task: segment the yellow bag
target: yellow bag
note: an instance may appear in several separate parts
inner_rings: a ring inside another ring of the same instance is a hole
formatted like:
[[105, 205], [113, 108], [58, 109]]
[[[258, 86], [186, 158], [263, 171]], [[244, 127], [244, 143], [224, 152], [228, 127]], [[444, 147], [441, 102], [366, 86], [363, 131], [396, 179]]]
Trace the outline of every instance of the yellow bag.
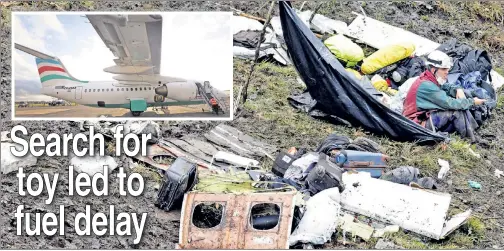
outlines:
[[362, 78], [361, 74], [357, 71], [353, 69], [347, 68], [346, 67], [346, 71], [353, 73], [359, 80], [362, 79]]
[[363, 64], [361, 66], [361, 72], [365, 74], [371, 74], [387, 66], [395, 63], [412, 55], [416, 48], [413, 43], [400, 43], [402, 44], [390, 45], [379, 50], [363, 60]]
[[342, 61], [347, 63], [345, 67], [353, 67], [364, 58], [364, 53], [361, 47], [360, 47], [355, 43], [348, 38], [340, 34], [331, 37], [325, 40], [324, 43], [328, 48], [336, 57]]
[[372, 84], [375, 88], [376, 90], [384, 92], [388, 90], [389, 87], [387, 81], [382, 78], [382, 77], [378, 75], [374, 75], [371, 80]]

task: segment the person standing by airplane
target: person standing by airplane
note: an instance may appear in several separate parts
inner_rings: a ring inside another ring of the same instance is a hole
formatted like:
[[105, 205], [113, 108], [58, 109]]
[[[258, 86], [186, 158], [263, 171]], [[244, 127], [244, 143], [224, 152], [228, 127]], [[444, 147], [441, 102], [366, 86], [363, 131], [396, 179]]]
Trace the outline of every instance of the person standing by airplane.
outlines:
[[214, 113], [215, 112], [218, 116], [219, 107], [217, 102], [215, 98], [213, 97], [210, 99], [210, 103], [212, 107]]

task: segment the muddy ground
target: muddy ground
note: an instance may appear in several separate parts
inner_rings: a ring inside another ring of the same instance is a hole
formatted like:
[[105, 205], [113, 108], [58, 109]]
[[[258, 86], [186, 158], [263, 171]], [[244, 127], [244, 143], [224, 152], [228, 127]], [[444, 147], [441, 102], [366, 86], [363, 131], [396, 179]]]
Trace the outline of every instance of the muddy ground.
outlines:
[[[482, 155], [480, 159], [472, 157], [464, 147], [465, 141], [457, 139], [443, 151], [440, 146], [420, 147], [407, 143], [397, 143], [358, 129], [332, 125], [312, 119], [290, 107], [286, 99], [288, 95], [303, 91], [296, 79], [297, 75], [293, 69], [278, 67], [271, 64], [261, 64], [256, 70], [249, 92], [251, 98], [242, 109], [238, 118], [229, 123], [249, 134], [285, 149], [291, 146], [313, 148], [330, 133], [338, 133], [353, 138], [364, 135], [380, 143], [386, 153], [392, 157], [391, 168], [401, 165], [412, 165], [418, 167], [423, 175], [434, 177], [438, 173], [437, 158], [450, 160], [452, 171], [446, 182], [442, 182], [440, 190], [453, 194], [451, 214], [472, 208], [474, 212], [470, 222], [443, 241], [433, 241], [402, 230], [384, 238], [406, 248], [439, 248], [464, 249], [479, 248], [483, 249], [504, 247], [504, 178], [497, 179], [493, 175], [495, 168], [501, 168], [504, 163], [504, 132], [504, 109], [502, 101], [493, 118], [480, 130], [480, 134], [489, 140], [489, 144], [474, 146], [476, 151]], [[15, 173], [1, 176], [0, 213], [0, 248], [65, 248], [120, 249], [124, 248], [171, 249], [178, 240], [179, 218], [177, 213], [163, 213], [156, 209], [154, 204], [160, 179], [159, 175], [145, 169], [146, 188], [141, 196], [134, 198], [111, 196], [106, 200], [89, 196], [84, 198], [64, 196], [68, 184], [67, 177], [63, 175], [53, 206], [44, 205], [45, 195], [35, 198], [17, 196], [18, 183]], [[361, 5], [369, 16], [411, 31], [438, 42], [451, 37], [488, 50], [495, 68], [502, 69], [504, 61], [503, 42], [502, 8], [488, 8], [488, 3], [477, 5], [452, 2], [435, 2], [419, 3], [403, 1], [391, 2], [335, 2], [322, 7], [320, 13], [349, 23], [353, 18], [352, 11], [359, 12]], [[157, 11], [229, 11], [230, 7], [244, 11], [250, 14], [265, 17], [268, 6], [267, 2], [149, 2], [131, 1], [123, 3], [82, 1], [70, 2], [15, 3], [2, 8], [1, 51], [1, 108], [2, 130], [8, 130], [17, 124], [24, 124], [31, 132], [52, 133], [76, 133], [79, 129], [75, 123], [62, 121], [52, 122], [35, 121], [31, 122], [10, 122], [11, 112], [11, 70], [10, 11], [57, 10], [83, 11], [88, 10], [111, 11]], [[95, 211], [108, 212], [108, 204], [116, 205], [118, 211], [133, 213], [149, 212], [149, 216], [141, 244], [132, 245], [132, 237], [79, 237], [73, 231], [73, 218], [77, 212], [84, 212], [84, 206], [90, 204]], [[58, 204], [65, 204], [67, 236], [42, 237], [16, 236], [15, 210], [18, 204], [25, 204], [27, 212], [58, 212]], [[177, 123], [162, 123], [163, 136], [182, 136], [189, 133], [202, 133], [218, 123], [209, 122], [181, 122]], [[69, 163], [68, 158], [56, 158], [42, 157], [36, 165], [25, 172], [41, 172], [65, 174]], [[325, 248], [372, 248], [376, 241], [364, 242], [358, 241], [343, 245], [341, 236], [339, 232]], [[235, 60], [234, 85], [238, 86], [244, 84], [250, 66], [249, 62]], [[469, 189], [467, 180], [475, 180], [481, 183], [483, 188], [479, 191]], [[110, 191], [117, 191], [116, 170], [110, 177]], [[128, 167], [128, 159], [117, 159], [120, 167]], [[317, 3], [309, 2], [304, 8], [313, 9]], [[265, 167], [271, 167], [271, 161], [265, 160]], [[302, 3], [296, 2], [295, 7]]]

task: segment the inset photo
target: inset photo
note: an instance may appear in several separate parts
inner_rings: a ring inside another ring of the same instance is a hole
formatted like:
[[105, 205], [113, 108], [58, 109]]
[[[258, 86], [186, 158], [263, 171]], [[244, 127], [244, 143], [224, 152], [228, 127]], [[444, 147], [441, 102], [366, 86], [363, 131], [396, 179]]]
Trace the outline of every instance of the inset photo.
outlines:
[[129, 12], [125, 13], [103, 12], [12, 12], [12, 81], [12, 120], [57, 120], [102, 118], [165, 120], [232, 120], [233, 55], [232, 12]]

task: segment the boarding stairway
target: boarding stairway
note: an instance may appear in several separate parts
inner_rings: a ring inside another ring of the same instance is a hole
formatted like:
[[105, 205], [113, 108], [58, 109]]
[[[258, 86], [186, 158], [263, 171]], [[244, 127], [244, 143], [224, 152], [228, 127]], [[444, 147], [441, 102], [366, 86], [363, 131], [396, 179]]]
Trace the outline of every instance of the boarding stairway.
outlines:
[[214, 93], [213, 88], [208, 82], [206, 82], [202, 85], [201, 83], [197, 82], [196, 83], [196, 84], [198, 88], [198, 92], [204, 99], [211, 109], [212, 107], [210, 100], [213, 96], [215, 98], [219, 106], [220, 110], [221, 110], [225, 113], [229, 110], [229, 106], [223, 99], [222, 101], [222, 97], [219, 97]]

